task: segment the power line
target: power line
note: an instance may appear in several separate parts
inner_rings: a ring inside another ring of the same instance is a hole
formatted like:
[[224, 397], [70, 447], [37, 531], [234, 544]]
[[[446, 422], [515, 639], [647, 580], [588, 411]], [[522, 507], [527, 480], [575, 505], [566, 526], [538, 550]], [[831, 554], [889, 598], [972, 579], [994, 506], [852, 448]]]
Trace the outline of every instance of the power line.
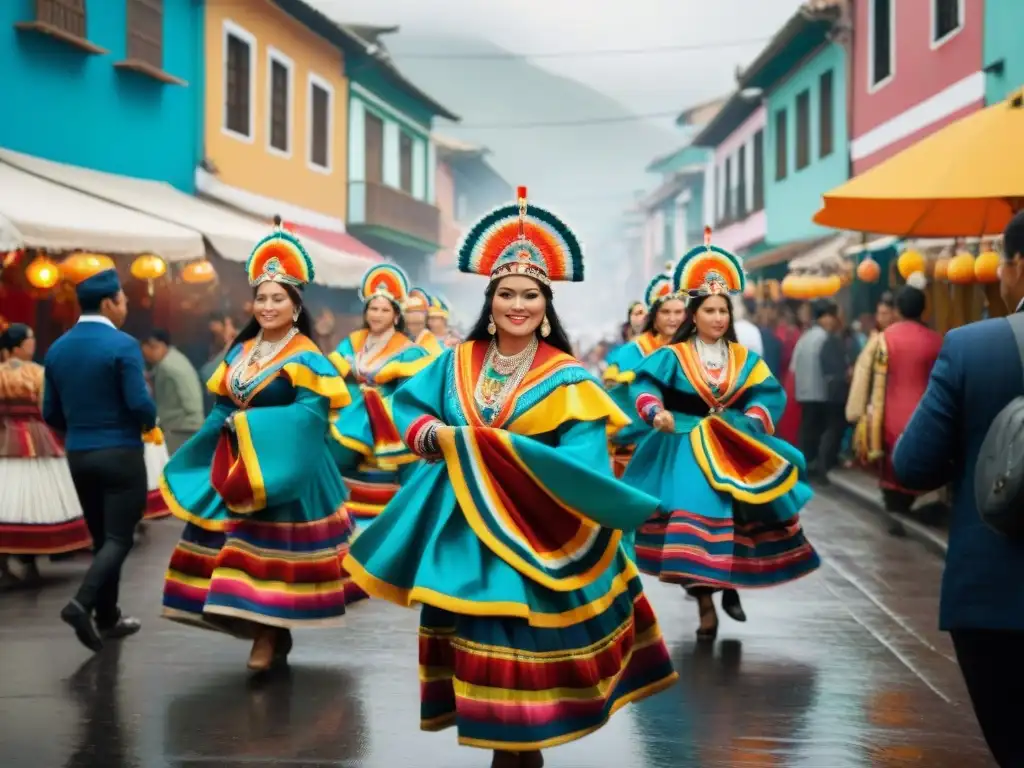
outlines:
[[584, 127], [641, 121], [651, 119], [673, 118], [678, 116], [682, 110], [677, 110], [670, 112], [665, 112], [612, 116], [604, 118], [595, 118], [560, 121], [543, 121], [524, 123], [506, 123], [454, 124], [458, 129], [475, 130], [507, 130], [563, 127]]
[[524, 53], [505, 52], [501, 53], [461, 54], [427, 53], [414, 53], [394, 52], [393, 56], [399, 61], [408, 60], [511, 60], [534, 59], [552, 59], [621, 56], [644, 55], [739, 47], [766, 42], [769, 38], [762, 37], [742, 40], [697, 43], [687, 45], [659, 46], [625, 49], [605, 49]]

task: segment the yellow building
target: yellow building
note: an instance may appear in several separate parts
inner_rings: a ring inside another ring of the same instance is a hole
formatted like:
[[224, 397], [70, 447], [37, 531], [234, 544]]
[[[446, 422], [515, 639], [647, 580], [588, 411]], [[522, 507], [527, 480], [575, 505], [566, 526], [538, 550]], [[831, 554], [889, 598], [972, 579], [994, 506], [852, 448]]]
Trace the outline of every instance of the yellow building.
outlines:
[[347, 139], [349, 94], [342, 46], [345, 32], [303, 2], [235, 1], [212, 0], [205, 4], [205, 78], [204, 163], [197, 171], [196, 184], [198, 191], [265, 218], [280, 214], [288, 222], [332, 232], [344, 232], [348, 192]]

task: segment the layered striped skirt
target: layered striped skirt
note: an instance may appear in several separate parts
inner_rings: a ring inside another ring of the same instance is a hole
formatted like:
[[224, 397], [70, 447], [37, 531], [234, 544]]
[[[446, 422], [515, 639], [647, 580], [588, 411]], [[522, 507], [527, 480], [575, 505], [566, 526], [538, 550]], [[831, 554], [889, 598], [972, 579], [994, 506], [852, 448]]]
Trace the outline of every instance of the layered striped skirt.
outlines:
[[701, 586], [738, 589], [768, 587], [788, 582], [813, 572], [820, 564], [819, 557], [804, 535], [798, 515], [786, 521], [756, 519], [756, 507], [735, 502], [732, 518], [713, 518], [678, 509], [652, 518], [636, 532], [635, 543], [636, 561], [640, 570], [664, 581], [690, 587]]
[[252, 623], [291, 629], [336, 624], [345, 612], [346, 606], [366, 596], [348, 577], [341, 565], [355, 528], [344, 508], [313, 522], [276, 522], [260, 519], [237, 519], [225, 532], [209, 531], [187, 522], [181, 539], [173, 552], [164, 585], [163, 614], [166, 618], [244, 637], [251, 637]]
[[599, 729], [619, 708], [665, 689], [678, 679], [651, 607], [643, 593], [639, 575], [632, 567], [632, 577], [601, 614], [585, 620], [556, 627], [532, 627], [526, 619], [468, 616], [425, 605], [421, 609], [419, 646], [421, 729], [434, 732], [454, 725], [462, 745], [498, 750], [521, 751], [544, 749], [573, 741]]

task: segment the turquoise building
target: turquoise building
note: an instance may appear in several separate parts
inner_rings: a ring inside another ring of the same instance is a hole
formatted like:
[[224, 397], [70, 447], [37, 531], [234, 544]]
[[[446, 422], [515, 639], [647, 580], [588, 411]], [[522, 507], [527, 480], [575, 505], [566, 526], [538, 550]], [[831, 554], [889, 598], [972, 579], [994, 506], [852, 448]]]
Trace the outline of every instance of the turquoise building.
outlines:
[[986, 77], [985, 90], [986, 104], [992, 104], [1004, 100], [1014, 91], [1024, 86], [1024, 48], [1020, 41], [1020, 32], [1024, 25], [1024, 4], [1018, 0], [984, 0], [984, 15], [983, 64]]
[[0, 147], [103, 171], [168, 182], [184, 192], [194, 192], [194, 171], [202, 155], [201, 118], [203, 106], [203, 0], [163, 0], [162, 4], [139, 0], [102, 0], [75, 4], [53, 0], [5, 0], [0, 3], [0, 55], [4, 116], [0, 123]]
[[766, 243], [772, 246], [827, 236], [833, 232], [812, 223], [812, 217], [821, 206], [821, 195], [849, 179], [850, 168], [846, 89], [847, 79], [847, 58], [843, 45], [831, 39], [835, 17], [831, 12], [815, 18], [798, 12], [741, 77], [740, 88], [761, 90], [767, 111], [765, 150], [765, 202], [767, 217]]
[[670, 154], [657, 158], [648, 165], [647, 172], [657, 174], [662, 178], [657, 188], [645, 197], [642, 204], [650, 224], [659, 228], [652, 239], [649, 270], [660, 271], [667, 262], [677, 260], [686, 250], [702, 241], [704, 221], [704, 188], [706, 168], [712, 153], [707, 147], [683, 146]]
[[347, 226], [351, 233], [380, 253], [392, 258], [407, 270], [413, 279], [426, 278], [429, 259], [440, 247], [440, 214], [437, 204], [436, 181], [436, 150], [431, 138], [434, 121], [438, 117], [453, 121], [460, 119], [415, 86], [394, 66], [381, 39], [398, 28], [351, 25], [344, 27], [353, 41], [345, 49], [346, 73], [349, 78], [349, 109], [348, 162], [349, 186]]

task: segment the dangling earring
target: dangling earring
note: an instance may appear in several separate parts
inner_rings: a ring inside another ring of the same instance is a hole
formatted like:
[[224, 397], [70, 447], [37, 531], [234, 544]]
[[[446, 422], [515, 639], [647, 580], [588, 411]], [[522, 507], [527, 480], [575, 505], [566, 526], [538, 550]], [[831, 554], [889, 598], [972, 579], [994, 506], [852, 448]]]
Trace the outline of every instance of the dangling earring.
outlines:
[[545, 338], [549, 336], [551, 332], [551, 328], [550, 323], [547, 317], [545, 316], [540, 327], [540, 331], [541, 335]]
[[493, 315], [489, 316], [489, 320], [488, 324], [486, 328], [488, 334], [492, 336], [496, 334], [497, 329], [493, 319]]
[[301, 309], [297, 309], [293, 314], [293, 324], [297, 323], [297, 321], [300, 315], [301, 311]]

